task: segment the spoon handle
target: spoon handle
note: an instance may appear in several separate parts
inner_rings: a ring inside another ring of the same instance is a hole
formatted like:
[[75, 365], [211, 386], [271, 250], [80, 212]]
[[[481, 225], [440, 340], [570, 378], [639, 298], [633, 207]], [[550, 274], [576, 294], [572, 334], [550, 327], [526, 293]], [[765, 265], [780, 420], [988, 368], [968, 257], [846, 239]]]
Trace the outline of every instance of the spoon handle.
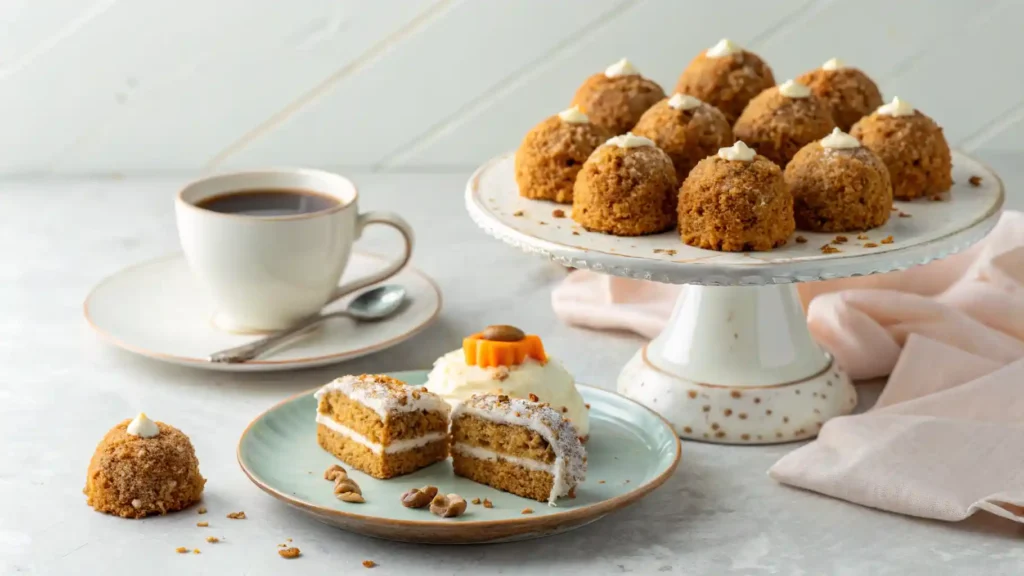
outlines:
[[329, 318], [344, 316], [348, 315], [348, 311], [342, 310], [328, 314], [312, 316], [291, 327], [274, 333], [255, 341], [211, 354], [208, 358], [209, 362], [220, 363], [243, 363], [254, 359], [271, 349], [314, 327]]

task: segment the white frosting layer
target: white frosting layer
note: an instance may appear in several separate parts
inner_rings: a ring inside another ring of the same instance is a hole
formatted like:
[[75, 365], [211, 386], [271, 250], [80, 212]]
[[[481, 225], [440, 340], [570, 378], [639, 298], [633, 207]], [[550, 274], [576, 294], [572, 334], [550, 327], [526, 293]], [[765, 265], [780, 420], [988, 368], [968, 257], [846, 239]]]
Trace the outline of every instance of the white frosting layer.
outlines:
[[431, 432], [415, 438], [397, 440], [385, 446], [374, 442], [355, 431], [339, 423], [327, 415], [317, 413], [316, 422], [366, 447], [377, 454], [386, 453], [397, 453], [420, 447], [447, 438], [447, 432]]
[[440, 411], [447, 414], [449, 408], [446, 402], [437, 395], [421, 392], [418, 387], [406, 386], [402, 393], [397, 393], [383, 385], [375, 382], [372, 376], [357, 376], [349, 375], [337, 379], [320, 388], [314, 395], [318, 401], [329, 392], [337, 391], [373, 410], [385, 421], [391, 412]]
[[717, 43], [706, 51], [705, 56], [711, 58], [717, 58], [730, 56], [737, 53], [742, 52], [742, 48], [738, 45], [727, 38], [723, 38]]
[[606, 141], [605, 145], [617, 146], [621, 148], [654, 147], [656, 146], [653, 141], [645, 137], [635, 135], [628, 131], [626, 134], [616, 136]]
[[675, 93], [668, 101], [668, 106], [677, 110], [686, 111], [694, 109], [704, 103], [699, 99], [695, 97], [679, 93]]
[[796, 82], [792, 80], [787, 80], [779, 86], [779, 93], [790, 98], [808, 98], [811, 94], [811, 89], [807, 86]]
[[463, 443], [456, 443], [451, 446], [452, 451], [456, 452], [482, 460], [493, 461], [505, 461], [531, 470], [547, 472], [554, 475], [554, 466], [536, 460], [498, 453], [488, 449]]
[[559, 118], [564, 122], [571, 124], [585, 124], [589, 123], [589, 119], [587, 115], [580, 110], [578, 106], [574, 106], [565, 110], [564, 110], [558, 114]]
[[733, 146], [719, 149], [717, 155], [722, 159], [732, 161], [737, 161], [750, 162], [754, 160], [756, 153], [753, 149], [749, 147], [742, 141], [736, 141]]
[[155, 422], [148, 418], [146, 414], [140, 412], [137, 417], [128, 424], [126, 431], [128, 434], [145, 438], [151, 438], [159, 435], [159, 429]]
[[828, 71], [833, 71], [846, 67], [845, 63], [841, 60], [837, 58], [832, 58], [824, 63], [821, 68]]
[[638, 75], [641, 73], [625, 58], [623, 58], [605, 69], [605, 76], [609, 78], [613, 78], [621, 76]]
[[896, 117], [913, 115], [915, 111], [914, 107], [907, 102], [895, 96], [892, 101], [879, 107], [875, 112], [882, 115], [888, 115]]
[[505, 394], [512, 398], [528, 399], [530, 394], [534, 394], [540, 402], [549, 404], [556, 410], [560, 411], [565, 408], [564, 414], [576, 428], [579, 436], [586, 437], [589, 433], [589, 411], [575, 386], [574, 378], [558, 361], [550, 358], [544, 365], [529, 357], [521, 365], [504, 368], [483, 368], [466, 364], [462, 349], [447, 353], [436, 361], [428, 377], [427, 388], [442, 397], [454, 407], [476, 394]]
[[844, 132], [837, 127], [829, 135], [819, 141], [822, 147], [830, 149], [851, 149], [861, 147], [861, 143], [854, 137]]

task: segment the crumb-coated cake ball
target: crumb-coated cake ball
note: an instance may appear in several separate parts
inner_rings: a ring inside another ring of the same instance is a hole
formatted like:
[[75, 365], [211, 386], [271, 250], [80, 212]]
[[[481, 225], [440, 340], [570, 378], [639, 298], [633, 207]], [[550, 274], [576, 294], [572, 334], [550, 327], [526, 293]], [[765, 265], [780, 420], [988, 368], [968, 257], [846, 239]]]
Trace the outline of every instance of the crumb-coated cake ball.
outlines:
[[733, 144], [732, 129], [722, 112], [713, 106], [691, 96], [677, 93], [670, 98], [661, 101], [646, 111], [632, 132], [637, 135], [647, 137], [668, 154], [674, 164], [679, 182], [683, 181], [695, 165], [704, 158], [715, 153], [720, 148]]
[[126, 518], [140, 518], [154, 514], [162, 514], [183, 509], [199, 501], [206, 481], [200, 474], [198, 460], [189, 438], [179, 430], [165, 423], [151, 421], [144, 413], [132, 420], [126, 420], [113, 427], [100, 442], [90, 462], [84, 492], [87, 496], [87, 503], [96, 510]]
[[624, 134], [633, 127], [648, 108], [665, 97], [664, 91], [657, 83], [642, 76], [628, 60], [623, 59], [608, 67], [604, 72], [589, 77], [577, 90], [571, 104], [577, 106], [590, 117], [590, 121], [605, 128], [614, 135]]
[[851, 134], [881, 159], [888, 169], [895, 198], [905, 200], [928, 196], [949, 190], [952, 185], [952, 163], [950, 150], [941, 128], [929, 117], [897, 97], [891, 103], [883, 105], [872, 114], [861, 119], [851, 128]]
[[816, 94], [828, 103], [835, 123], [843, 132], [848, 132], [859, 119], [871, 113], [883, 103], [879, 88], [865, 73], [856, 68], [846, 66], [840, 60], [833, 58], [825, 63], [821, 68], [807, 72], [796, 79], [796, 82], [806, 85]]
[[734, 137], [745, 142], [759, 153], [784, 168], [790, 160], [804, 145], [827, 136], [835, 127], [828, 105], [824, 100], [813, 94], [807, 86], [791, 81], [765, 90], [751, 101], [733, 127]]
[[691, 95], [715, 106], [724, 114], [730, 125], [735, 122], [749, 102], [764, 90], [775, 85], [775, 80], [771, 69], [759, 56], [746, 50], [727, 39], [722, 39], [719, 43], [696, 56], [682, 73], [676, 87], [676, 92]]
[[729, 148], [722, 148], [718, 153], [703, 160], [690, 172], [680, 191], [678, 206], [679, 229], [682, 241], [686, 244], [702, 248], [723, 251], [765, 251], [784, 244], [795, 228], [792, 197], [788, 191], [779, 166], [747, 146], [741, 140]]
[[649, 139], [629, 133], [613, 138], [596, 150], [581, 170], [575, 183], [572, 216], [574, 220], [588, 230], [602, 232], [620, 236], [635, 236], [662, 232], [672, 227], [676, 220], [675, 209], [679, 183], [671, 159]]
[[836, 128], [830, 135], [801, 149], [785, 168], [784, 177], [794, 202], [794, 212], [797, 229], [825, 232], [862, 231], [883, 225], [890, 216], [893, 197], [888, 171], [883, 162], [855, 138]]
[[527, 198], [572, 204], [573, 187], [576, 177], [589, 156], [595, 149], [612, 136], [607, 130], [590, 122], [587, 116], [580, 111], [578, 107], [573, 107], [543, 121], [527, 133], [515, 155], [515, 173], [520, 195]]

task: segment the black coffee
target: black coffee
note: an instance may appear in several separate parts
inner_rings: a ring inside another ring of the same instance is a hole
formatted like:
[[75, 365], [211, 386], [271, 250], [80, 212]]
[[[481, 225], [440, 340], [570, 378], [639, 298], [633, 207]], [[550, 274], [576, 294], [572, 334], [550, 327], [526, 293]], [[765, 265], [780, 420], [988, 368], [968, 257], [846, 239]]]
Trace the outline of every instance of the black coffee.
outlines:
[[339, 200], [333, 197], [305, 190], [291, 189], [264, 190], [256, 189], [230, 192], [206, 198], [198, 202], [196, 206], [213, 212], [261, 217], [287, 216], [314, 213], [330, 209], [339, 205]]

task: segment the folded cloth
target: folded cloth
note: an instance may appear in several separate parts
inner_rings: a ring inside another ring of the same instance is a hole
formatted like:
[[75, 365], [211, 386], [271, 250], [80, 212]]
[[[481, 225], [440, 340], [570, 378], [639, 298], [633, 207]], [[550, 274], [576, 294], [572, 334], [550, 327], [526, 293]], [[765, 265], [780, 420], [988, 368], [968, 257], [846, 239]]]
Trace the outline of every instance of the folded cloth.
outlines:
[[[778, 481], [872, 507], [910, 515], [954, 521], [983, 510], [1024, 523], [1024, 461], [1019, 452], [1024, 443], [1024, 296], [1024, 214], [1008, 211], [985, 241], [960, 254], [910, 270], [881, 275], [799, 285], [812, 334], [857, 379], [891, 375], [875, 407], [865, 414], [836, 418], [826, 423], [816, 440], [787, 454], [768, 473]], [[679, 288], [653, 287], [640, 281], [608, 278], [587, 272], [574, 272], [551, 296], [556, 314], [567, 323], [602, 329], [627, 329], [653, 338], [667, 322]]]

